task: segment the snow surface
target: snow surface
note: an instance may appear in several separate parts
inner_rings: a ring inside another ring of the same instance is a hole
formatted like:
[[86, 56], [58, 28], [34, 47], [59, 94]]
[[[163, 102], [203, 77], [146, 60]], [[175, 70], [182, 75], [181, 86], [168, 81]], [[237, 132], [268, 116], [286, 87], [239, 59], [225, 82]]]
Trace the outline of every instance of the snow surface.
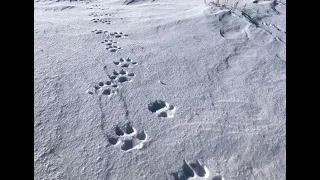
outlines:
[[66, 1], [36, 0], [34, 6], [34, 168], [34, 177], [38, 180], [64, 179], [87, 180], [164, 180], [168, 179], [237, 180], [257, 179], [286, 180], [286, 15], [286, 1], [239, 1], [243, 4], [237, 8], [209, 6], [202, 0], [145, 0], [133, 1], [128, 4], [126, 0]]

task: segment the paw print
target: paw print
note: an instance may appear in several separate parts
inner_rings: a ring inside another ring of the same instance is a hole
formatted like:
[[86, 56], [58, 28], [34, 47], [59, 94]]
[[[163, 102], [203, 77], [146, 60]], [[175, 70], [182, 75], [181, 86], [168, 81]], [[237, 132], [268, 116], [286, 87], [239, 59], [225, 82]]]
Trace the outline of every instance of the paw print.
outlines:
[[[127, 70], [122, 69], [118, 71], [114, 70], [112, 74], [107, 75], [109, 79], [110, 80], [108, 80], [104, 82], [102, 81], [92, 87], [91, 89], [87, 90], [87, 93], [91, 95], [95, 94], [93, 93], [100, 95], [106, 95], [109, 97], [115, 94], [117, 94], [118, 90], [118, 88], [120, 88], [123, 83], [130, 82], [132, 81], [134, 76], [135, 76], [135, 73], [126, 71]], [[106, 70], [106, 65], [104, 68], [105, 72]]]
[[129, 58], [128, 58], [125, 60], [122, 58], [121, 57], [119, 61], [114, 61], [113, 63], [117, 66], [119, 66], [123, 68], [130, 68], [138, 64], [138, 63], [133, 61]]
[[91, 16], [96, 17], [103, 16], [103, 14], [97, 13], [92, 13], [88, 15]]
[[104, 14], [104, 16], [109, 16], [109, 17], [113, 15], [109, 13], [105, 13], [107, 14]]
[[128, 36], [128, 34], [124, 34], [123, 32], [111, 32], [110, 35], [115, 37], [116, 38], [124, 37]]
[[220, 175], [212, 176], [207, 168], [198, 160], [197, 159], [195, 163], [188, 163], [184, 160], [183, 162], [182, 169], [177, 172], [171, 174], [174, 178], [174, 180], [189, 180], [193, 179], [202, 180], [224, 180], [224, 178]]
[[130, 73], [122, 69], [121, 70], [117, 72], [117, 71], [114, 70], [112, 75], [108, 75], [109, 78], [114, 82], [122, 84], [123, 83], [127, 82], [131, 82], [133, 78], [134, 75], [135, 77], [135, 74], [134, 73]]
[[139, 132], [129, 123], [128, 123], [124, 125], [126, 126], [121, 127], [117, 126], [114, 127], [114, 135], [109, 135], [108, 138], [109, 143], [114, 146], [120, 146], [120, 149], [124, 151], [129, 151], [135, 149], [141, 149], [148, 140], [148, 135], [143, 131]]
[[109, 24], [112, 22], [110, 20], [104, 19], [95, 18], [91, 20], [92, 22], [97, 23], [99, 22]]
[[95, 94], [92, 92], [96, 92], [94, 93], [100, 95], [105, 95], [109, 97], [115, 94], [117, 94], [117, 88], [119, 88], [119, 85], [114, 82], [110, 81], [106, 81], [104, 82], [100, 82], [92, 88], [94, 88], [94, 90], [88, 90], [87, 93], [93, 95], [91, 94]]
[[110, 49], [110, 52], [114, 52], [118, 49], [122, 49], [122, 48], [117, 46], [117, 42], [112, 40], [106, 40], [101, 42], [102, 43], [106, 43], [104, 44], [108, 47], [106, 47], [107, 50]]
[[157, 100], [148, 104], [148, 110], [152, 112], [153, 113], [157, 114], [158, 117], [169, 118], [175, 117], [174, 116], [176, 109], [173, 105], [171, 105], [168, 103], [164, 101], [160, 100]]
[[90, 31], [96, 34], [103, 34], [104, 33], [105, 34], [109, 31], [103, 30], [92, 30], [94, 31]]

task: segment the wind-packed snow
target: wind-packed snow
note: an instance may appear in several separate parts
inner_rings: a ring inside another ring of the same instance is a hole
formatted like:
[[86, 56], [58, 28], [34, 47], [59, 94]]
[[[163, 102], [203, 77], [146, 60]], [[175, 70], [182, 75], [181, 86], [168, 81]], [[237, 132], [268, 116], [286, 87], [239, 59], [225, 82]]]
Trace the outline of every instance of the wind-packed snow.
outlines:
[[142, 0], [129, 2], [124, 0], [70, 1], [47, 1], [36, 0], [34, 6], [34, 163], [34, 178], [38, 180], [51, 180], [55, 179], [76, 180], [191, 180], [195, 179], [206, 180], [282, 180], [286, 179], [286, 0], [264, 1], [240, 1], [236, 9], [231, 5], [218, 7], [203, 0]]

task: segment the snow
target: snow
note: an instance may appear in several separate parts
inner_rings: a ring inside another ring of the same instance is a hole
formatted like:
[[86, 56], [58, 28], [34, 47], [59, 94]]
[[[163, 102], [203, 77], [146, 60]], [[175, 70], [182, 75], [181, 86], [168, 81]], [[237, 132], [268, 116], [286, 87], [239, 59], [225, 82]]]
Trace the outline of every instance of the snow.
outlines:
[[[129, 179], [139, 180], [194, 179], [217, 180], [269, 179], [286, 180], [286, 7], [286, 1], [240, 1], [237, 8], [208, 5], [203, 0], [146, 0], [134, 1], [126, 5], [125, 0], [65, 1], [37, 0], [34, 5], [34, 130], [34, 179], [86, 179], [91, 180], [110, 179], [114, 180]], [[165, 105], [157, 106], [155, 102], [161, 102]], [[123, 135], [116, 130], [118, 126]]]

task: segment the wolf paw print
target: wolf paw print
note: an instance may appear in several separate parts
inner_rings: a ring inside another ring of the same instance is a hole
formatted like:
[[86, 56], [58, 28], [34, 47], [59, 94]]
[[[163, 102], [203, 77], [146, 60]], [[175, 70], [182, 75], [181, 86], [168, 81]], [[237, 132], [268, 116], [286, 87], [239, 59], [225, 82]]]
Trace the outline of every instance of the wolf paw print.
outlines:
[[121, 150], [126, 151], [128, 151], [136, 149], [140, 149], [144, 147], [146, 141], [147, 143], [148, 139], [148, 135], [143, 131], [138, 132], [131, 124], [132, 123], [128, 123], [121, 127], [118, 126], [118, 125], [114, 127], [114, 134], [110, 135], [108, 135], [108, 140], [111, 145], [115, 146], [119, 146]]
[[173, 105], [171, 105], [168, 103], [164, 101], [160, 100], [157, 100], [148, 104], [148, 110], [155, 114], [159, 117], [167, 118], [171, 118], [174, 117], [174, 116], [176, 109]]
[[96, 17], [110, 17], [113, 15], [109, 13], [104, 14], [98, 13], [90, 13], [89, 16]]
[[119, 66], [123, 68], [131, 68], [139, 63], [133, 61], [129, 58], [128, 58], [125, 60], [122, 58], [121, 57], [119, 61], [114, 61], [113, 63], [117, 66]]
[[110, 20], [104, 19], [95, 18], [91, 20], [92, 22], [97, 23], [99, 22], [109, 24], [112, 22]]
[[110, 35], [116, 37], [114, 38], [119, 38], [128, 36], [128, 34], [124, 34], [123, 32], [111, 32]]
[[187, 163], [184, 159], [182, 167], [178, 172], [172, 173], [171, 174], [174, 178], [174, 180], [215, 180], [224, 180], [224, 178], [220, 175], [214, 175], [216, 176], [211, 175], [208, 169], [198, 160], [197, 159], [195, 163]]
[[105, 30], [96, 30], [98, 29], [91, 31], [92, 33], [99, 34], [106, 34], [109, 32]]
[[117, 88], [119, 88], [119, 86], [116, 82], [108, 81], [110, 80], [104, 82], [100, 82], [96, 85], [94, 85], [92, 89], [87, 91], [88, 94], [93, 95], [94, 93], [98, 95], [105, 95], [109, 97], [115, 94], [117, 94]]
[[105, 40], [100, 43], [104, 43], [106, 45], [106, 49], [109, 50], [110, 48], [110, 52], [114, 52], [118, 49], [123, 49], [121, 47], [117, 46], [117, 42], [112, 40]]
[[116, 83], [121, 84], [126, 82], [130, 82], [134, 79], [132, 78], [136, 75], [134, 73], [130, 73], [122, 69], [120, 71], [116, 71], [114, 70], [112, 74], [113, 75], [108, 75], [109, 79]]

